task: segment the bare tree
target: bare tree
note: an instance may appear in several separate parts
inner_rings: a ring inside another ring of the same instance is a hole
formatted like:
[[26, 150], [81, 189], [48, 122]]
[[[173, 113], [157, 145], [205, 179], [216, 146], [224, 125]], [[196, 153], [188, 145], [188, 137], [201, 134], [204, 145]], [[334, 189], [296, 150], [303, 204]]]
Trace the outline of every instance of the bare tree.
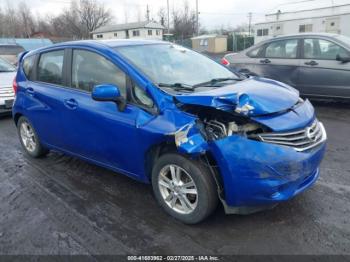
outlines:
[[31, 10], [30, 10], [25, 2], [21, 2], [18, 7], [18, 19], [20, 20], [19, 23], [21, 27], [21, 31], [20, 33], [22, 37], [24, 37], [29, 38], [35, 31], [35, 22], [31, 12]]
[[158, 20], [162, 26], [166, 27], [167, 25], [167, 13], [165, 8], [163, 7], [162, 7], [158, 10], [157, 17], [158, 15]]
[[105, 8], [103, 4], [99, 4], [94, 0], [81, 0], [80, 3], [77, 13], [79, 14], [81, 22], [86, 29], [87, 29], [87, 33], [86, 37], [89, 37], [90, 32], [91, 32], [107, 24], [112, 20], [112, 16], [109, 10]]
[[172, 31], [176, 38], [181, 39], [183, 39], [191, 37], [196, 34], [196, 15], [194, 10], [190, 10], [187, 0], [186, 2], [185, 0], [184, 5], [182, 10], [174, 10], [172, 14], [173, 22], [173, 29]]
[[58, 16], [53, 18], [51, 22], [54, 31], [57, 35], [62, 36], [69, 37], [75, 39], [79, 39], [90, 38], [90, 33], [98, 28], [107, 24], [112, 20], [112, 16], [109, 10], [105, 9], [103, 5], [98, 4], [95, 0], [80, 0], [80, 2], [72, 1], [70, 8], [63, 11], [63, 13]]

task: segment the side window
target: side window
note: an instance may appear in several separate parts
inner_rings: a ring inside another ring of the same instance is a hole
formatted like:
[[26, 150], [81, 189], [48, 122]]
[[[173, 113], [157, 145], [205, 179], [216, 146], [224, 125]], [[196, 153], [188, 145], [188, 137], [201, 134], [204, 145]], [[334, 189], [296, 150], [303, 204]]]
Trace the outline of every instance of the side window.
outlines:
[[63, 84], [63, 66], [64, 54], [64, 50], [61, 50], [57, 51], [53, 51], [45, 53], [41, 53], [38, 66], [38, 73], [37, 80], [43, 82], [61, 85]]
[[291, 40], [287, 40], [275, 41], [269, 44], [266, 48], [265, 53], [265, 57], [270, 58], [296, 58], [297, 56], [298, 39], [291, 39]]
[[256, 58], [258, 55], [261, 48], [262, 47], [257, 47], [259, 48], [256, 48], [248, 52], [247, 55], [248, 56], [252, 58]]
[[309, 59], [331, 60], [336, 60], [336, 57], [338, 54], [344, 56], [348, 56], [348, 54], [346, 50], [338, 45], [332, 42], [326, 40], [320, 39], [305, 39], [304, 42], [304, 58]]
[[33, 56], [27, 57], [23, 60], [23, 69], [24, 73], [28, 80], [32, 80], [32, 74], [34, 66], [35, 59], [35, 55], [31, 55]]
[[152, 108], [154, 107], [154, 103], [152, 99], [146, 92], [146, 91], [136, 85], [135, 85], [133, 89], [133, 94], [135, 102], [139, 104], [148, 108]]
[[126, 89], [127, 77], [125, 73], [119, 69], [111, 62], [102, 56], [93, 52], [82, 50], [73, 50], [72, 73], [72, 87], [91, 92], [94, 86], [100, 84], [106, 83], [115, 85], [119, 87], [122, 96], [126, 97]]

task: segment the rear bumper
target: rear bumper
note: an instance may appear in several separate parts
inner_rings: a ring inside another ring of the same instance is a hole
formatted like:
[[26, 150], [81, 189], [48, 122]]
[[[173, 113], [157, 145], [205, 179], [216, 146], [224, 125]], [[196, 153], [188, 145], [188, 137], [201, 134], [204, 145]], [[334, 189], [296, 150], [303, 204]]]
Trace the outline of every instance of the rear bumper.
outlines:
[[232, 136], [218, 141], [211, 144], [211, 151], [219, 166], [219, 170], [222, 178], [224, 190], [224, 197], [223, 202], [227, 213], [241, 213], [245, 214], [254, 212], [271, 207], [279, 203], [290, 199], [310, 187], [317, 179], [319, 175], [319, 166], [324, 155], [326, 146], [325, 140], [315, 148], [303, 152], [299, 152], [290, 147], [255, 141], [239, 136]]
[[5, 106], [1, 105], [0, 106], [0, 115], [10, 115], [12, 111], [12, 108], [6, 108]]

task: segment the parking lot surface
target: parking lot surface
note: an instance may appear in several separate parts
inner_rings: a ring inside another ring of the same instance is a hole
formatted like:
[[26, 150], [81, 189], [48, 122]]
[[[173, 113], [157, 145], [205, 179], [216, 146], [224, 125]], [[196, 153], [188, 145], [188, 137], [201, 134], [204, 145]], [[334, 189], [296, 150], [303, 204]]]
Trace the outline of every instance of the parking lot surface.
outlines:
[[53, 151], [44, 159], [32, 159], [25, 155], [21, 148], [14, 123], [10, 117], [0, 118], [0, 254], [7, 254], [178, 254], [350, 254], [350, 106], [343, 105], [318, 103], [316, 107], [317, 115], [326, 127], [329, 136], [327, 152], [321, 167], [321, 177], [312, 188], [297, 197], [270, 210], [247, 216], [225, 215], [222, 207], [218, 208], [214, 214], [201, 224], [193, 226], [183, 225], [167, 215], [158, 207], [152, 194], [151, 187], [134, 181], [124, 176], [71, 157]]

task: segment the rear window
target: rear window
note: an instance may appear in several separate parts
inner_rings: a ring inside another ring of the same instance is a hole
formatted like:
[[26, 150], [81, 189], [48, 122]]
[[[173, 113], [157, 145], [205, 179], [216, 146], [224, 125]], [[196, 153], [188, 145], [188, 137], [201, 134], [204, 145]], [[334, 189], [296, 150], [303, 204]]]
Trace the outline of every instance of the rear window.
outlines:
[[20, 46], [13, 45], [15, 46], [7, 45], [0, 45], [0, 54], [3, 55], [17, 55], [22, 52], [26, 50]]
[[16, 70], [15, 67], [5, 60], [0, 58], [0, 72], [12, 72]]
[[54, 84], [61, 85], [63, 85], [63, 66], [64, 54], [64, 50], [60, 50], [58, 51], [53, 51], [41, 54], [38, 66], [38, 81]]
[[32, 80], [32, 76], [34, 65], [35, 56], [33, 55], [34, 56], [26, 57], [23, 61], [23, 70], [28, 80]]

